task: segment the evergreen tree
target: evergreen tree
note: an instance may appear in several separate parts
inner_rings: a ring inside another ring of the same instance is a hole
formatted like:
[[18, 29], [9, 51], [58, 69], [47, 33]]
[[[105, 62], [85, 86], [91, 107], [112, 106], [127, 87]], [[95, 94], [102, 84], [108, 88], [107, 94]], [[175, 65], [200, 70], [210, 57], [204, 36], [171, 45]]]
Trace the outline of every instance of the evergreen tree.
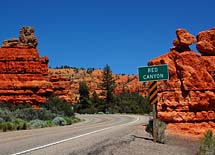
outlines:
[[80, 100], [87, 99], [89, 99], [89, 89], [86, 83], [84, 82], [80, 82], [79, 84], [79, 88]]
[[100, 101], [98, 94], [97, 95], [96, 91], [94, 91], [91, 98], [92, 102], [96, 104], [101, 102]]
[[111, 111], [110, 108], [112, 108], [114, 92], [115, 88], [115, 80], [113, 79], [112, 72], [109, 65], [108, 64], [104, 67], [103, 72], [103, 77], [101, 86], [102, 86], [104, 98], [105, 99], [105, 103], [106, 103], [104, 107], [105, 107], [105, 112], [107, 111]]
[[84, 82], [80, 82], [79, 85], [79, 89], [80, 101], [78, 101], [78, 102], [75, 106], [75, 108], [76, 112], [84, 114], [82, 113], [85, 113], [92, 114], [97, 112], [97, 111], [94, 106], [94, 105], [90, 99], [89, 98], [89, 89], [86, 83]]

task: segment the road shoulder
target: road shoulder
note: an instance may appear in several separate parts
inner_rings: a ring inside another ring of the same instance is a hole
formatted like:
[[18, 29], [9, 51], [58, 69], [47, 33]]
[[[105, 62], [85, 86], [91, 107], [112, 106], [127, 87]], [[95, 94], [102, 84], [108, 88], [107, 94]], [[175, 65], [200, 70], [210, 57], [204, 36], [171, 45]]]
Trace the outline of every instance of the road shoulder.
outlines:
[[137, 125], [127, 130], [123, 136], [112, 138], [114, 139], [109, 139], [93, 147], [94, 149], [85, 154], [91, 155], [95, 154], [100, 155], [110, 155], [108, 154], [115, 155], [163, 155], [192, 155], [197, 153], [199, 146], [199, 140], [181, 136], [172, 134], [167, 131], [166, 136], [166, 143], [164, 144], [155, 143], [152, 141], [152, 137], [146, 132], [145, 131], [145, 126], [139, 125]]

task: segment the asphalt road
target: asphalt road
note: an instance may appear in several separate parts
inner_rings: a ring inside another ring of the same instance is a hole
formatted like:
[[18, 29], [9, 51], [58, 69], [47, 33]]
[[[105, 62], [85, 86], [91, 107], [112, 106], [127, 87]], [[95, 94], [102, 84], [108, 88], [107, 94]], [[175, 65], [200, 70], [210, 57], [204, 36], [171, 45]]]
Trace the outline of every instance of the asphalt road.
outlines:
[[130, 127], [140, 124], [147, 124], [148, 120], [148, 116], [126, 115], [78, 115], [80, 118], [85, 120], [85, 121], [72, 125], [68, 126], [29, 130], [17, 131], [12, 132], [0, 133], [0, 155], [17, 155], [21, 154], [30, 155], [65, 155], [88, 154], [97, 154], [98, 151], [102, 152], [102, 144], [112, 141], [113, 144], [117, 139], [122, 137], [133, 129]]

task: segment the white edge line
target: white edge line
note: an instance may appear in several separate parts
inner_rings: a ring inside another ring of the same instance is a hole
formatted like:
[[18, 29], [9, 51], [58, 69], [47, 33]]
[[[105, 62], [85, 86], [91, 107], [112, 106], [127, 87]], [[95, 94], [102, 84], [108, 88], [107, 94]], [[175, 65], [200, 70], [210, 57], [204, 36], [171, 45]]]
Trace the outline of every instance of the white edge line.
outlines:
[[37, 147], [31, 149], [16, 153], [12, 154], [13, 155], [19, 155], [23, 154], [37, 150], [41, 149], [55, 145], [65, 142], [75, 139], [86, 136], [92, 134], [100, 132], [106, 130], [116, 127], [127, 125], [133, 124], [134, 123], [140, 120], [140, 119], [138, 116], [135, 121], [124, 124], [113, 126], [97, 130], [91, 132], [76, 136], [66, 139], [51, 143]]

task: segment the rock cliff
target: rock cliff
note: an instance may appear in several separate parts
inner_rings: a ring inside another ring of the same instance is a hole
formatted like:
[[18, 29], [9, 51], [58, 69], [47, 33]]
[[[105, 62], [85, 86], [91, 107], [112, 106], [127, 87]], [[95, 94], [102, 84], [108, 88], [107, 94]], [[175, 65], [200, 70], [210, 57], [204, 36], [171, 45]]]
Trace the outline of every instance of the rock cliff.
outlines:
[[197, 46], [198, 51], [204, 55], [215, 55], [215, 28], [212, 28], [212, 29], [200, 32], [197, 36], [197, 43], [196, 48]]
[[[198, 133], [200, 127], [214, 128], [215, 124], [215, 55], [215, 48], [213, 48], [213, 43], [215, 39], [212, 34], [214, 33], [214, 29], [201, 32], [197, 35], [197, 48], [201, 53], [201, 55], [189, 49], [189, 45], [190, 45], [196, 41], [191, 37], [187, 37], [190, 42], [176, 47], [173, 41], [174, 47], [169, 52], [148, 62], [148, 65], [168, 64], [169, 68], [169, 81], [158, 81], [158, 96], [157, 115], [159, 119], [168, 123], [173, 123], [175, 124], [170, 126], [174, 128], [174, 129], [178, 128], [186, 130], [193, 129], [192, 133]], [[179, 34], [178, 34], [176, 30], [177, 39]], [[196, 127], [197, 130], [193, 130]]]
[[161, 62], [166, 64], [167, 63], [169, 67], [169, 81], [164, 81], [158, 82], [159, 99], [158, 108], [158, 117], [162, 120], [166, 122], [192, 122], [211, 121], [215, 120], [215, 83], [215, 62], [215, 56], [202, 56], [192, 51], [186, 51], [182, 53], [178, 53], [177, 51], [172, 51], [168, 53], [149, 62], [150, 65], [157, 65]]
[[[0, 66], [1, 64], [0, 73], [0, 101], [8, 103], [44, 103], [46, 99], [46, 92], [45, 90], [49, 88], [50, 84], [46, 80], [48, 73], [48, 58], [46, 57], [40, 58], [37, 49], [30, 49], [8, 48], [0, 48]], [[40, 90], [43, 89], [44, 91]]]
[[71, 102], [68, 93], [70, 89], [70, 85], [69, 81], [65, 78], [55, 75], [48, 75], [48, 57], [40, 57], [36, 46], [38, 43], [36, 38], [34, 34], [34, 30], [30, 27], [23, 27], [20, 31], [20, 35], [19, 39], [11, 39], [4, 41], [0, 50], [0, 102], [9, 103], [14, 104], [27, 103], [35, 105], [45, 103], [47, 96], [53, 93], [58, 95], [69, 102]]

